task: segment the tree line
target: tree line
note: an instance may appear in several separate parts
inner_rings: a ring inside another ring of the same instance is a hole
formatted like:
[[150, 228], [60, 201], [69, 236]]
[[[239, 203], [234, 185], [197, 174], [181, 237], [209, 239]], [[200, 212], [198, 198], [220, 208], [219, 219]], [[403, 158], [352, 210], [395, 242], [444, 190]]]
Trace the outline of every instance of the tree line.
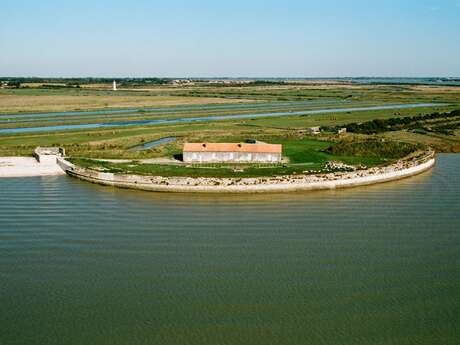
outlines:
[[[342, 127], [346, 127], [348, 132], [363, 134], [373, 134], [382, 133], [388, 131], [396, 131], [406, 129], [419, 129], [432, 130], [426, 127], [426, 121], [440, 119], [451, 119], [460, 116], [460, 110], [454, 110], [450, 112], [441, 113], [437, 112], [425, 115], [420, 115], [409, 117], [398, 117], [387, 119], [376, 119], [361, 123], [350, 123]], [[443, 125], [446, 129], [458, 128], [458, 124]], [[440, 130], [443, 126], [439, 126]]]
[[[157, 85], [165, 84], [169, 83], [172, 79], [164, 78], [95, 78], [91, 77], [77, 78], [53, 78], [31, 77], [0, 77], [0, 82], [5, 82], [10, 87], [15, 87], [19, 88], [22, 84], [29, 83], [52, 84], [65, 84], [60, 86], [61, 87], [76, 87], [87, 84], [111, 83], [114, 79], [122, 83], [127, 86], [143, 86], [152, 84]], [[55, 87], [60, 87], [58, 86], [54, 85]]]

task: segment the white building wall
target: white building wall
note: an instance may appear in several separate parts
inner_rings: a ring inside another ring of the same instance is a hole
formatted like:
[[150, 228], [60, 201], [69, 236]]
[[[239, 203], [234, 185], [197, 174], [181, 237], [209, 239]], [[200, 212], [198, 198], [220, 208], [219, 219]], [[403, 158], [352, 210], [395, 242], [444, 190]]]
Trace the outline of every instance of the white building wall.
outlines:
[[183, 158], [184, 162], [195, 163], [218, 163], [223, 162], [246, 163], [256, 162], [261, 163], [275, 163], [281, 161], [281, 153], [256, 153], [242, 152], [244, 153], [236, 152], [183, 152]]
[[56, 165], [58, 156], [56, 155], [38, 155], [38, 159], [37, 159], [40, 164], [47, 165]]

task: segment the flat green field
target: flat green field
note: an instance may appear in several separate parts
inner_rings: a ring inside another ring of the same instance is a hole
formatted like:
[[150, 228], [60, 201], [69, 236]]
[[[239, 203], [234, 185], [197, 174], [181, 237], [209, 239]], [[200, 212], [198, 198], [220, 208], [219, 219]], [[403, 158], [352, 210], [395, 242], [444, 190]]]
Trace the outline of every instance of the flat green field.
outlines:
[[[329, 153], [328, 148], [337, 146], [335, 142], [298, 136], [294, 137], [262, 136], [258, 138], [270, 142], [276, 142], [283, 145], [283, 155], [286, 162], [274, 165], [264, 164], [197, 164], [193, 165], [177, 164], [147, 164], [136, 161], [118, 163], [97, 161], [86, 158], [74, 158], [70, 160], [79, 166], [109, 172], [148, 175], [201, 177], [254, 177], [312, 173], [319, 172], [331, 172], [325, 168], [325, 164], [330, 161], [337, 161], [352, 165], [371, 166], [387, 163], [405, 155], [404, 149], [412, 151], [416, 148], [411, 145], [406, 146], [392, 146], [395, 150], [390, 153], [387, 149], [385, 154], [371, 155], [367, 152], [363, 154], [351, 154], [345, 151], [336, 153]], [[166, 153], [170, 155], [181, 154], [179, 147], [175, 150], [169, 145], [170, 151]], [[388, 143], [377, 142], [377, 145], [388, 147]], [[228, 141], [226, 137], [220, 137], [224, 141]], [[231, 138], [237, 140], [240, 138]]]
[[[337, 156], [324, 152], [326, 148], [344, 137], [325, 132], [316, 138], [307, 135], [305, 129], [314, 126], [345, 126], [351, 123], [361, 123], [377, 119], [390, 119], [396, 117], [410, 117], [438, 112], [448, 112], [460, 108], [460, 87], [393, 85], [313, 85], [287, 85], [236, 87], [212, 87], [206, 86], [178, 87], [160, 86], [150, 89], [122, 90], [115, 93], [102, 88], [66, 89], [51, 90], [30, 88], [0, 90], [0, 113], [17, 115], [0, 115], [0, 128], [43, 127], [61, 125], [107, 123], [105, 127], [90, 129], [76, 129], [61, 131], [47, 131], [34, 133], [0, 134], [0, 156], [31, 155], [36, 146], [61, 146], [66, 148], [67, 154], [85, 164], [95, 164], [87, 159], [122, 159], [139, 160], [163, 157], [171, 158], [181, 153], [182, 143], [195, 141], [238, 142], [251, 138], [283, 144], [285, 157], [290, 161], [282, 166], [243, 167], [246, 175], [257, 176], [261, 174], [289, 173], [320, 169], [327, 161], [338, 160], [352, 164], [376, 165], [386, 162], [389, 158]], [[222, 120], [214, 122], [180, 123], [149, 125], [140, 124], [126, 127], [110, 127], [111, 122], [247, 114], [298, 112], [319, 109], [345, 108], [406, 103], [443, 103], [448, 105], [407, 109], [334, 112], [310, 115], [296, 115]], [[368, 135], [350, 133], [345, 135], [346, 140], [359, 140], [370, 137], [432, 146], [439, 151], [450, 152], [460, 150], [460, 131], [454, 126], [460, 119], [447, 119], [444, 125], [451, 125], [452, 130], [445, 133], [427, 130], [396, 130]], [[192, 168], [154, 164], [137, 164], [135, 168], [121, 165], [106, 167], [112, 169], [135, 170], [139, 173], [160, 173], [186, 175], [218, 175], [227, 176], [229, 171], [234, 173], [235, 167], [220, 167], [221, 171], [216, 173], [217, 167]], [[141, 151], [131, 151], [131, 147], [164, 137], [176, 137], [177, 141]], [[35, 112], [72, 111], [77, 110], [105, 110], [105, 113], [79, 114], [43, 114], [39, 116], [26, 114]], [[120, 113], [113, 109], [134, 109]]]

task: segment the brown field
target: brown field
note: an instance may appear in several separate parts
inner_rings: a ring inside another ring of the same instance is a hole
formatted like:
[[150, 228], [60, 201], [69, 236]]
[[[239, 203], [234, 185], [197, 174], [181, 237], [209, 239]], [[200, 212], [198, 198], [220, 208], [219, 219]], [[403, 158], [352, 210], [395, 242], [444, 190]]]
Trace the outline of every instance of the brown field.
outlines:
[[424, 135], [408, 131], [397, 131], [393, 132], [386, 132], [381, 135], [386, 138], [391, 140], [402, 141], [410, 143], [418, 144], [422, 144], [433, 147], [439, 152], [459, 152], [460, 146], [458, 144], [460, 140], [460, 132], [456, 131], [455, 135], [449, 136], [433, 133]]
[[138, 108], [164, 106], [203, 104], [236, 103], [244, 102], [244, 100], [204, 97], [163, 96], [152, 95], [152, 96], [139, 95], [119, 96], [115, 94], [113, 95], [22, 95], [0, 94], [0, 113], [35, 112], [49, 112], [72, 111], [111, 108], [115, 109], [120, 108]]
[[433, 93], [448, 92], [457, 93], [460, 91], [460, 87], [458, 86], [436, 86], [420, 85], [418, 86], [412, 86], [411, 89], [415, 91], [421, 91], [427, 93]]

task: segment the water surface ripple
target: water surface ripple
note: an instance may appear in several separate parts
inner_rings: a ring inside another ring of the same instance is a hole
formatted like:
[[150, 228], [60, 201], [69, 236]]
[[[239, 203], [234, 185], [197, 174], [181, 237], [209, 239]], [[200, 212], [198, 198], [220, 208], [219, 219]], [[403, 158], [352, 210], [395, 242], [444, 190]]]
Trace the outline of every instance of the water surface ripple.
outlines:
[[0, 179], [0, 344], [293, 344], [458, 345], [460, 331], [460, 155], [440, 155], [435, 170], [402, 181], [346, 190], [264, 195], [191, 195], [138, 192], [98, 186], [63, 177]]

